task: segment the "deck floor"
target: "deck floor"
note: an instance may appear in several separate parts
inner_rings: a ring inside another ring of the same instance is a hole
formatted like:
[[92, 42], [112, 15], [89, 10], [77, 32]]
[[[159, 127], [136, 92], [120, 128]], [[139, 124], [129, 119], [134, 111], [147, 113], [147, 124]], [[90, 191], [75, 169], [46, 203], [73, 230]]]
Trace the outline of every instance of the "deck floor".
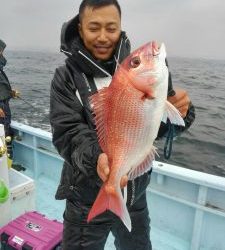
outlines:
[[[63, 218], [62, 217], [65, 205], [65, 201], [56, 201], [54, 197], [58, 183], [55, 181], [41, 174], [35, 182], [35, 187], [36, 205], [35, 203], [36, 210], [43, 214], [45, 214], [48, 218], [52, 219], [56, 219], [62, 222]], [[188, 244], [180, 239], [164, 232], [156, 228], [152, 227], [151, 232], [151, 237], [153, 248], [155, 250], [189, 250]], [[106, 243], [105, 250], [116, 250], [114, 244], [114, 237], [110, 234]], [[33, 173], [27, 169], [24, 173], [24, 174], [32, 178], [33, 178]], [[171, 242], [174, 244], [171, 246]], [[163, 243], [162, 240], [160, 240], [163, 239]]]

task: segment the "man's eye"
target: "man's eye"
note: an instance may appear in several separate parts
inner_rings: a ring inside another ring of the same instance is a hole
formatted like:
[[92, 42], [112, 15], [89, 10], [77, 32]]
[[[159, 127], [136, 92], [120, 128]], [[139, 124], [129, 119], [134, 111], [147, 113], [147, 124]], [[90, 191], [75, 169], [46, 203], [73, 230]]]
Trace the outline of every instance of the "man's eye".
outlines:
[[114, 28], [110, 28], [109, 27], [108, 32], [112, 33], [116, 32], [116, 29]]
[[141, 62], [140, 57], [136, 56], [137, 57], [133, 57], [130, 61], [130, 66], [133, 68], [137, 68], [140, 64]]
[[88, 29], [92, 32], [95, 32], [99, 29], [96, 27], [92, 27]]

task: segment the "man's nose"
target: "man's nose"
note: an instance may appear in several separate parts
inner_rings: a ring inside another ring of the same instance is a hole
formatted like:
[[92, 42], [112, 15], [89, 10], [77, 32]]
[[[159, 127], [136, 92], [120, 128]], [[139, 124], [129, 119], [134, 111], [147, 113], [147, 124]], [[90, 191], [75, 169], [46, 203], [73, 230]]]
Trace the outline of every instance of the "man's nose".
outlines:
[[98, 38], [99, 41], [107, 41], [108, 38], [107, 37], [106, 31], [105, 30], [101, 30], [101, 31]]

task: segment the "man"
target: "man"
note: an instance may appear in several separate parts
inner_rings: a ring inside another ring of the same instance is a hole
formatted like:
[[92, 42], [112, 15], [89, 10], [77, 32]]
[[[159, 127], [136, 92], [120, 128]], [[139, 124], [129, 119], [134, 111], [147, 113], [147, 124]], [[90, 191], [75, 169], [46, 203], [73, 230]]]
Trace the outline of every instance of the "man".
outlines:
[[[56, 195], [56, 199], [67, 199], [64, 217], [63, 250], [103, 250], [110, 230], [115, 237], [115, 245], [117, 250], [148, 250], [152, 249], [149, 236], [150, 228], [150, 222], [146, 199], [146, 189], [150, 180], [150, 172], [143, 175], [132, 181], [128, 181], [125, 175], [121, 181], [121, 188], [127, 186], [127, 206], [132, 220], [132, 230], [130, 234], [118, 217], [109, 211], [106, 212], [87, 223], [87, 215], [94, 201], [103, 182], [107, 180], [110, 171], [109, 169], [107, 155], [102, 152], [97, 139], [91, 108], [89, 104], [88, 97], [101, 88], [109, 85], [111, 78], [115, 71], [117, 61], [121, 62], [130, 52], [130, 44], [125, 32], [121, 31], [121, 11], [117, 0], [83, 0], [80, 6], [79, 15], [63, 25], [61, 36], [61, 49], [68, 57], [64, 65], [56, 70], [51, 86], [50, 109], [50, 119], [53, 135], [53, 142], [60, 154], [65, 160], [60, 183]], [[172, 82], [170, 82], [170, 96], [168, 100], [179, 109], [186, 123], [186, 128], [190, 126], [194, 118], [188, 95], [182, 90], [172, 91]], [[168, 131], [168, 126], [162, 126], [159, 132], [159, 137], [164, 136]], [[181, 131], [181, 127], [176, 127], [176, 131]]]
[[[8, 79], [3, 69], [7, 62], [7, 61], [3, 55], [4, 50], [6, 46], [5, 42], [4, 41], [0, 39], [0, 124], [4, 125], [5, 132], [5, 136], [11, 136], [13, 135], [12, 131], [10, 127], [11, 119], [11, 112], [9, 104], [10, 99], [12, 98], [16, 98], [19, 96], [19, 92], [16, 92], [18, 91], [12, 89]], [[11, 157], [12, 159], [12, 151], [11, 140], [7, 142], [8, 154], [10, 159]], [[11, 161], [9, 158], [9, 160], [9, 165]]]
[[9, 101], [11, 98], [15, 98], [19, 96], [19, 93], [11, 88], [9, 81], [3, 69], [5, 66], [7, 62], [7, 61], [3, 55], [4, 50], [6, 46], [5, 42], [2, 40], [0, 40], [0, 123], [4, 125], [5, 131], [5, 136], [12, 135], [12, 133], [10, 128], [11, 118], [11, 113], [9, 105]]

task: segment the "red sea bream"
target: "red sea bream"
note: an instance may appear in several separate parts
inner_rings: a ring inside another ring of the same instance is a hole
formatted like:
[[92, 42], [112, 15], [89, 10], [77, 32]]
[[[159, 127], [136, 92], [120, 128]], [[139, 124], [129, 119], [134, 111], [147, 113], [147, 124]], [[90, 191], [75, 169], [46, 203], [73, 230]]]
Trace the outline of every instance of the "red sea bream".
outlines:
[[164, 43], [158, 48], [157, 42], [150, 42], [141, 47], [128, 56], [118, 68], [109, 86], [102, 89], [91, 97], [91, 103], [95, 117], [95, 121], [100, 145], [103, 151], [108, 155], [110, 170], [109, 179], [103, 184], [88, 216], [88, 221], [107, 210], [110, 210], [118, 216], [119, 216], [129, 231], [131, 231], [131, 221], [120, 187], [121, 176], [128, 175], [130, 180], [136, 178], [149, 170], [155, 157], [156, 149], [153, 144], [158, 132], [161, 121], [166, 121], [167, 117], [173, 124], [184, 125], [184, 122], [176, 108], [167, 101], [168, 77], [168, 69], [165, 62], [166, 54]]

